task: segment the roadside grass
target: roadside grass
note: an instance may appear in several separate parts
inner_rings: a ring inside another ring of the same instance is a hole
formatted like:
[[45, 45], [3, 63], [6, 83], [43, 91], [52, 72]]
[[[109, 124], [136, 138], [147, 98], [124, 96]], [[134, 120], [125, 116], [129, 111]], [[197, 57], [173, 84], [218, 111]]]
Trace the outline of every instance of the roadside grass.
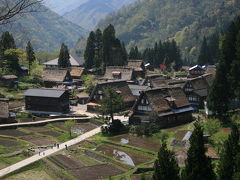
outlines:
[[57, 140], [61, 143], [68, 141], [77, 137], [79, 136], [77, 134], [73, 134], [73, 132], [71, 137], [69, 133], [64, 133], [64, 134], [58, 137], [57, 136]]

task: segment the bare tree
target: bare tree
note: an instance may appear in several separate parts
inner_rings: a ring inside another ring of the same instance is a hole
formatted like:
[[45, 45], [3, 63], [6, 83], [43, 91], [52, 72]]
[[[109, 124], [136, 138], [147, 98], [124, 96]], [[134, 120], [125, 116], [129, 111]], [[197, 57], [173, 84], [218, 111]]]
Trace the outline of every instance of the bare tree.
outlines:
[[14, 17], [15, 17], [18, 15], [25, 14], [31, 12], [35, 12], [39, 11], [39, 6], [42, 2], [44, 0], [11, 0], [13, 1], [5, 0], [0, 0], [0, 25], [9, 23], [9, 22], [13, 21]]

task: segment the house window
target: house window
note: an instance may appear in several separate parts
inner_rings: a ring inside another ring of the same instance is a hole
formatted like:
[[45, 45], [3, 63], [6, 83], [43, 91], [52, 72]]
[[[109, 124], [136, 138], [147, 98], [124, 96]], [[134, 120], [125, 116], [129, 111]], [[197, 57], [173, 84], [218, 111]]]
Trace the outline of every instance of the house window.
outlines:
[[101, 95], [103, 94], [103, 91], [99, 90], [98, 89], [98, 94]]

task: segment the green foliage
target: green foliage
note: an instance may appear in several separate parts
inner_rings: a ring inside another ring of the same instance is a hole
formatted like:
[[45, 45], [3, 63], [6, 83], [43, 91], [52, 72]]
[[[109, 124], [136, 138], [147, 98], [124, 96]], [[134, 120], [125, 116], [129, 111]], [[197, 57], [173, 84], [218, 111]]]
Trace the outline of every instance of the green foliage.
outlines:
[[240, 48], [240, 40], [239, 36], [240, 30], [240, 16], [233, 21], [229, 27], [228, 32], [225, 36], [223, 42], [221, 52], [221, 58], [219, 63], [217, 69], [216, 75], [213, 83], [209, 91], [209, 94], [207, 99], [208, 107], [215, 113], [220, 116], [224, 116], [230, 108], [237, 108], [235, 107], [230, 107], [230, 102], [235, 99], [239, 97], [240, 87], [239, 80], [240, 68], [239, 70], [240, 64], [240, 54], [239, 56]]
[[206, 119], [208, 120], [204, 123], [203, 128], [204, 126], [204, 131], [210, 134], [211, 135], [215, 134], [216, 133], [217, 133], [221, 126], [221, 124], [219, 120], [218, 119], [214, 119], [210, 118], [211, 119]]
[[30, 40], [27, 44], [26, 51], [27, 59], [26, 57], [29, 67], [29, 74], [31, 71], [31, 67], [32, 63], [36, 60], [34, 50], [32, 46]]
[[205, 180], [211, 180], [215, 179], [215, 175], [213, 171], [210, 158], [205, 155], [206, 151], [206, 149], [204, 145], [203, 130], [199, 123], [197, 122], [194, 124], [195, 128], [190, 139], [190, 147], [187, 153], [186, 165], [184, 170], [182, 174], [182, 179], [185, 180], [191, 180], [193, 179], [198, 180], [202, 180], [203, 176]]
[[[79, 38], [86, 34], [86, 31], [82, 28], [72, 23], [60, 16], [56, 13], [50, 10], [43, 5], [39, 5], [37, 13], [28, 13], [22, 14], [20, 19], [19, 17], [15, 19], [14, 23], [3, 25], [1, 27], [2, 31], [8, 30], [14, 35], [16, 43], [19, 48], [25, 49], [27, 42], [30, 40], [36, 52], [52, 52], [57, 51], [55, 50], [59, 48], [61, 41], [67, 44], [69, 48], [73, 47]], [[10, 2], [16, 0], [7, 0]]]
[[200, 53], [198, 59], [198, 64], [201, 65], [205, 65], [210, 64], [211, 60], [210, 53], [207, 42], [206, 37], [204, 36], [202, 44], [200, 49]]
[[130, 126], [130, 128], [129, 132], [132, 134], [136, 134], [138, 136], [151, 136], [155, 133], [158, 133], [160, 131], [160, 127], [158, 125], [152, 124], [142, 124], [144, 125]]
[[158, 154], [158, 158], [155, 162], [154, 169], [154, 171], [152, 179], [155, 180], [169, 180], [171, 179], [178, 180], [180, 179], [179, 174], [179, 169], [174, 153], [168, 150], [167, 147], [166, 142], [163, 142], [163, 143]]
[[92, 31], [91, 31], [89, 36], [87, 40], [87, 43], [86, 48], [84, 54], [85, 63], [85, 67], [88, 69], [92, 68], [94, 65], [95, 48], [95, 40], [96, 42], [95, 33]]
[[97, 82], [94, 75], [84, 75], [82, 78], [85, 89], [86, 87], [86, 92], [89, 94], [92, 92], [97, 83]]
[[1, 54], [5, 53], [3, 52], [9, 49], [16, 49], [16, 45], [13, 37], [12, 34], [11, 34], [7, 31], [3, 33], [1, 37], [0, 44], [0, 48]]
[[103, 98], [100, 102], [101, 106], [101, 110], [103, 113], [104, 114], [110, 115], [113, 123], [114, 119], [114, 113], [116, 113], [120, 112], [123, 108], [123, 98], [115, 89], [111, 87], [108, 87], [104, 89], [104, 94]]
[[225, 30], [228, 24], [240, 11], [240, 5], [238, 1], [220, 0], [204, 0], [200, 1], [192, 0], [183, 0], [179, 1], [173, 0], [142, 0], [144, 1], [139, 1], [132, 5], [126, 7], [115, 13], [109, 15], [99, 23], [98, 27], [101, 28], [105, 27], [111, 22], [117, 30], [116, 35], [126, 43], [128, 49], [137, 45], [141, 51], [149, 46], [153, 46], [156, 41], [174, 38], [180, 47], [183, 58], [190, 62], [196, 61], [200, 51], [201, 41], [204, 36], [209, 37], [216, 33], [220, 33]]
[[60, 52], [58, 60], [58, 66], [61, 68], [66, 68], [71, 66], [70, 61], [70, 57], [68, 47], [63, 43], [61, 46]]
[[103, 135], [117, 135], [121, 134], [126, 133], [128, 132], [128, 128], [123, 125], [120, 120], [113, 120], [111, 124], [110, 122], [110, 125], [106, 126], [102, 126], [101, 130]]
[[[238, 155], [240, 152], [240, 136], [238, 128], [236, 125], [233, 125], [232, 127], [232, 131], [228, 138], [225, 142], [224, 144], [224, 148], [221, 154], [220, 158], [220, 162], [218, 167], [218, 171], [219, 179], [222, 180], [231, 179], [239, 172], [239, 159]], [[236, 173], [234, 176], [234, 172], [236, 172]]]
[[19, 53], [18, 55], [19, 51], [16, 49], [9, 49], [5, 51], [4, 54], [3, 67], [3, 71], [4, 69], [5, 74], [13, 74], [18, 75], [20, 71], [19, 60]]
[[71, 131], [72, 127], [74, 127], [76, 125], [76, 121], [74, 120], [68, 120], [64, 122], [65, 127], [68, 129], [70, 137], [72, 137], [72, 135]]

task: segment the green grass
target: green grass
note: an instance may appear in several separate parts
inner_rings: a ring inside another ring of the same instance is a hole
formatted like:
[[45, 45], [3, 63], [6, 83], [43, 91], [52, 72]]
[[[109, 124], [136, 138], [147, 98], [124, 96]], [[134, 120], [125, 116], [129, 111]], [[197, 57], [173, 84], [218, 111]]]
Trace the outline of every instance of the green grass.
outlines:
[[58, 137], [57, 136], [57, 140], [61, 143], [65, 142], [77, 137], [79, 135], [74, 134], [73, 133], [71, 137], [69, 134], [70, 133], [66, 133], [62, 135]]

